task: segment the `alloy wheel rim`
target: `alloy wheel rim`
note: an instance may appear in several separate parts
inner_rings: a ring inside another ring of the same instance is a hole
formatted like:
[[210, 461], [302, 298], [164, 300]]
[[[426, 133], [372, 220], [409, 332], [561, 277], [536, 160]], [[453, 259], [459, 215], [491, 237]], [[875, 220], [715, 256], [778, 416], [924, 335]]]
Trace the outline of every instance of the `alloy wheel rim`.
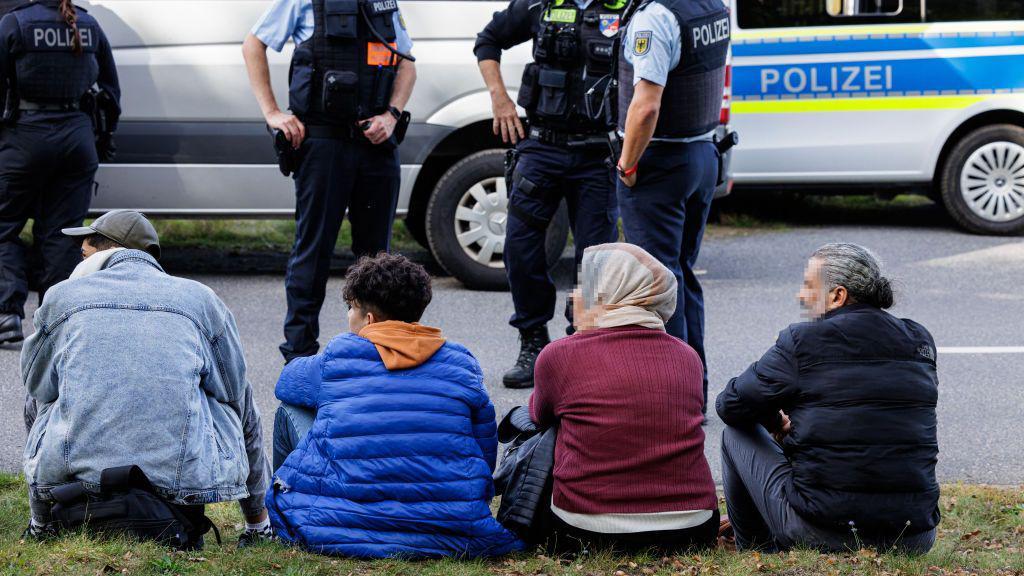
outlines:
[[456, 238], [461, 248], [470, 259], [489, 268], [504, 268], [503, 257], [507, 219], [508, 197], [504, 178], [492, 177], [483, 180], [473, 185], [464, 193], [457, 206], [454, 217]]
[[960, 182], [961, 196], [973, 214], [989, 222], [1004, 223], [1024, 217], [1024, 147], [1014, 142], [998, 141], [986, 144], [975, 150], [968, 158], [961, 171]]

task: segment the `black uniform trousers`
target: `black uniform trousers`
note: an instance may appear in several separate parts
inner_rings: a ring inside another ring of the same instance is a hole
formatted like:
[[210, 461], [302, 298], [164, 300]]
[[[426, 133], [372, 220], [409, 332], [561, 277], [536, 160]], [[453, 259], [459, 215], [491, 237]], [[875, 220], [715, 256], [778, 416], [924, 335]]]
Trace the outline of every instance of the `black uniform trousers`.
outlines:
[[285, 342], [279, 347], [286, 360], [316, 354], [319, 348], [319, 315], [325, 296], [331, 261], [340, 228], [347, 210], [352, 229], [352, 249], [356, 256], [373, 255], [389, 249], [393, 221], [399, 192], [400, 172], [398, 152], [392, 140], [376, 147], [361, 137], [353, 140], [308, 137], [299, 149], [301, 162], [294, 176], [296, 191], [296, 235], [286, 275], [287, 314], [284, 326]]
[[[510, 320], [512, 326], [521, 330], [543, 326], [553, 318], [556, 301], [556, 287], [549, 273], [545, 248], [546, 228], [565, 197], [573, 235], [577, 270], [585, 249], [591, 246], [616, 241], [618, 237], [618, 215], [611, 169], [607, 166], [608, 149], [602, 145], [576, 148], [544, 143], [528, 138], [518, 144], [519, 157], [509, 201], [509, 212], [504, 250], [504, 258], [514, 304], [514, 313]], [[566, 314], [571, 323], [570, 309], [567, 305]]]
[[636, 185], [629, 189], [619, 180], [618, 195], [626, 241], [640, 246], [672, 271], [678, 282], [677, 306], [673, 316], [666, 324], [666, 332], [687, 342], [700, 356], [704, 369], [704, 396], [706, 409], [708, 380], [704, 343], [704, 302], [702, 288], [694, 271], [718, 178], [718, 152], [711, 140], [686, 143], [652, 142], [640, 159]]
[[[83, 112], [23, 112], [15, 125], [0, 127], [0, 313], [15, 313], [24, 318], [24, 305], [30, 287], [38, 290], [40, 303], [46, 291], [55, 284], [68, 278], [81, 259], [78, 240], [61, 234], [61, 228], [81, 226], [89, 208], [98, 161], [91, 121]], [[33, 219], [33, 242], [29, 250], [19, 237], [29, 219]]]

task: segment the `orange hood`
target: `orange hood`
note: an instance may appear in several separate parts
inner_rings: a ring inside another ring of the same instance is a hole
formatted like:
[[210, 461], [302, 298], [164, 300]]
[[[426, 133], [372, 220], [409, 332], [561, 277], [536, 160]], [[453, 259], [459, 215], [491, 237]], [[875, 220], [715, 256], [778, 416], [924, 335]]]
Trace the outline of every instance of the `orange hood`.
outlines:
[[374, 344], [388, 370], [402, 370], [416, 367], [426, 362], [444, 345], [445, 341], [441, 334], [441, 330], [416, 323], [409, 323], [397, 321], [384, 321], [370, 324], [362, 329], [358, 335], [368, 340]]

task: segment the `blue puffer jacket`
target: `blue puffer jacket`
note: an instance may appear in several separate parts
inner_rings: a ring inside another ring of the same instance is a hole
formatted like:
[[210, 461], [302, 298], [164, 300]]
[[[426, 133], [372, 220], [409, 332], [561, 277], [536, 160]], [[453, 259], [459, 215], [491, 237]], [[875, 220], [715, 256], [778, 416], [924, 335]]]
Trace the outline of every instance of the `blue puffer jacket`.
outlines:
[[285, 403], [317, 409], [316, 421], [276, 474], [274, 487], [266, 496], [271, 520], [280, 538], [315, 552], [365, 558], [400, 557], [412, 558], [497, 556], [521, 549], [523, 544], [492, 517], [489, 504], [495, 493], [491, 476], [497, 453], [495, 411], [482, 384], [482, 372], [475, 358], [461, 345], [446, 343], [424, 363], [411, 369], [388, 371], [374, 343], [353, 333], [336, 337], [320, 355], [293, 360], [284, 370], [276, 388], [276, 396]]

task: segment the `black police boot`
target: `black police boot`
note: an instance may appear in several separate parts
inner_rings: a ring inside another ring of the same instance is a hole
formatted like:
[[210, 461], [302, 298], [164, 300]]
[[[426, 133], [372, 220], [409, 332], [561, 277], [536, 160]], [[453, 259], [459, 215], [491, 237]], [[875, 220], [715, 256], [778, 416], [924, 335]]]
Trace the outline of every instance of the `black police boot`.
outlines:
[[10, 343], [22, 342], [24, 338], [22, 328], [21, 320], [19, 316], [15, 314], [0, 314], [0, 345]]
[[505, 373], [503, 377], [503, 383], [506, 388], [519, 389], [530, 388], [534, 386], [534, 368], [536, 360], [540, 352], [550, 341], [546, 325], [535, 328], [520, 331], [520, 342], [521, 346], [518, 358], [514, 367]]

